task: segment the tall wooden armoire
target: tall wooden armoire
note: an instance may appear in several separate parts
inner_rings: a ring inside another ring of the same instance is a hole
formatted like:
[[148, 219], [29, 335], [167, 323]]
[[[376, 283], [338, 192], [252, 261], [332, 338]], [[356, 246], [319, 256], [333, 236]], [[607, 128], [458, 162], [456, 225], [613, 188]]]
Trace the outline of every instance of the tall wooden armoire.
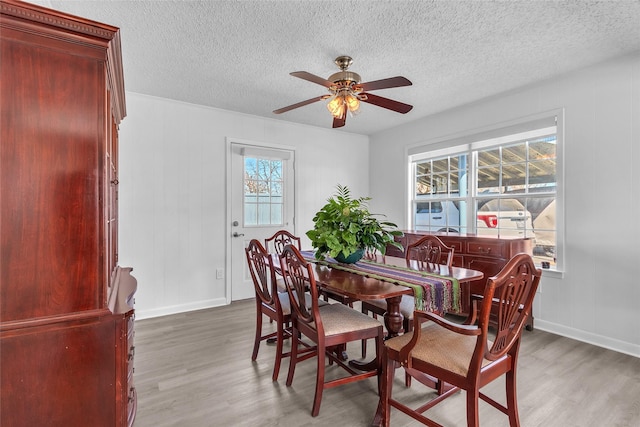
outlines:
[[118, 125], [126, 115], [119, 29], [114, 27], [14, 0], [0, 0], [0, 7], [0, 169], [0, 423], [1, 427], [64, 426], [129, 426], [135, 418], [136, 398], [133, 383], [133, 295], [137, 285], [128, 268], [118, 268], [117, 213], [118, 175]]

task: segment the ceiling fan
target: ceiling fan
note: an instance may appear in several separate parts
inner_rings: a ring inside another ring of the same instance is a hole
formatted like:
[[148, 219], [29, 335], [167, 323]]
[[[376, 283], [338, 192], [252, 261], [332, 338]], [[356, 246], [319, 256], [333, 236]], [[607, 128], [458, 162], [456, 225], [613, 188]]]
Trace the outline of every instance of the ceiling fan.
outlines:
[[404, 77], [398, 76], [369, 82], [361, 83], [361, 77], [357, 73], [347, 70], [354, 60], [348, 56], [340, 56], [334, 61], [341, 71], [333, 74], [327, 79], [315, 75], [304, 71], [291, 72], [290, 75], [324, 86], [328, 89], [329, 94], [324, 95], [296, 103], [273, 111], [277, 115], [318, 101], [330, 99], [326, 106], [333, 117], [333, 128], [345, 126], [347, 112], [354, 114], [359, 110], [360, 102], [364, 102], [404, 114], [410, 111], [414, 106], [369, 93], [368, 91], [413, 85], [410, 81]]

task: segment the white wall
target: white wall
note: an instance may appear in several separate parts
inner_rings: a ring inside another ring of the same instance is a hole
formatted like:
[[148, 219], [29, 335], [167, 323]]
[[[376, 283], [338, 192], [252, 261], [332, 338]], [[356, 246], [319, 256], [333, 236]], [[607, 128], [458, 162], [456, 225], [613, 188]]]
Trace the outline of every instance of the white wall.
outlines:
[[383, 206], [390, 219], [405, 225], [406, 194], [397, 190], [406, 187], [406, 147], [485, 127], [560, 108], [565, 110], [565, 183], [566, 259], [564, 276], [544, 274], [534, 308], [536, 327], [634, 355], [640, 355], [640, 152], [640, 54], [635, 54], [572, 73], [566, 76], [419, 120], [407, 125], [371, 136], [370, 157], [372, 210], [381, 210]]
[[312, 217], [334, 191], [337, 183], [348, 185], [354, 195], [369, 195], [369, 157], [367, 137], [334, 130], [298, 125], [127, 92], [127, 116], [121, 125], [120, 137], [119, 198], [119, 265], [134, 267], [133, 275], [137, 278], [136, 315], [138, 319], [225, 304], [225, 280], [216, 279], [215, 268], [226, 266], [226, 137], [251, 141], [295, 147], [297, 176], [297, 218], [296, 233], [305, 238], [306, 247], [310, 247], [304, 233], [312, 227]]
[[634, 355], [640, 356], [640, 286], [637, 271], [640, 264], [640, 172], [640, 53], [574, 72], [564, 77], [433, 116], [375, 135], [369, 138], [338, 131], [298, 125], [135, 94], [127, 92], [127, 116], [121, 126], [120, 146], [120, 265], [132, 266], [140, 287], [136, 296], [137, 318], [142, 318], [224, 304], [225, 281], [215, 279], [215, 268], [226, 264], [225, 244], [226, 232], [225, 137], [296, 147], [298, 175], [298, 235], [311, 228], [311, 217], [339, 183], [349, 185], [355, 195], [372, 195], [371, 211], [383, 213], [402, 227], [405, 223], [406, 147], [564, 107], [565, 114], [566, 234], [566, 270], [562, 278], [545, 274], [535, 305], [536, 327]]

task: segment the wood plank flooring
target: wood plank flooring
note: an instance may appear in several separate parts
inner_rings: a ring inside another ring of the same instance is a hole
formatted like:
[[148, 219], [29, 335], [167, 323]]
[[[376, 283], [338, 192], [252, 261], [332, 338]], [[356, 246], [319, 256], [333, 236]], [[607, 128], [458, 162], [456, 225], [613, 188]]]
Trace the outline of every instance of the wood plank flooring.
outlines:
[[[275, 347], [262, 342], [257, 362], [251, 361], [255, 322], [255, 304], [253, 300], [244, 300], [227, 306], [139, 321], [135, 322], [135, 383], [138, 395], [137, 427], [283, 426], [368, 426], [374, 414], [378, 400], [375, 378], [331, 389], [325, 390], [319, 416], [314, 418], [310, 416], [315, 380], [315, 358], [298, 365], [292, 387], [285, 386], [289, 358], [284, 359], [278, 382], [271, 381]], [[640, 359], [541, 331], [525, 331], [519, 360], [518, 395], [520, 419], [523, 427], [623, 427], [640, 426]], [[466, 426], [464, 395], [459, 393], [429, 412], [437, 421], [446, 426]], [[393, 394], [419, 403], [429, 391], [417, 382], [408, 390], [403, 385], [404, 370], [398, 368]], [[482, 401], [480, 407], [480, 425], [490, 427], [508, 426], [508, 418]], [[490, 395], [504, 403], [504, 382], [500, 379], [483, 389]], [[391, 420], [396, 427], [421, 425], [394, 409]], [[360, 358], [360, 343], [353, 343], [348, 346], [349, 357]], [[334, 365], [328, 372], [342, 374]], [[265, 330], [275, 327], [265, 321]]]

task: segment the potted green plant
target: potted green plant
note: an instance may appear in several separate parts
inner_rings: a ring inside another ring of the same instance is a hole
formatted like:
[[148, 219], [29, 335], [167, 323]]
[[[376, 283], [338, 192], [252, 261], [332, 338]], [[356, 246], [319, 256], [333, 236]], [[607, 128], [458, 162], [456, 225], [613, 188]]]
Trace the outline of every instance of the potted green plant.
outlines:
[[358, 261], [363, 255], [366, 250], [377, 250], [384, 256], [388, 243], [402, 250], [402, 245], [394, 240], [394, 236], [402, 236], [402, 232], [397, 229], [397, 225], [388, 221], [381, 221], [376, 218], [383, 215], [370, 213], [368, 207], [369, 197], [352, 198], [348, 186], [337, 185], [337, 191], [316, 214], [313, 219], [315, 228], [306, 233], [316, 251], [314, 256], [318, 259], [323, 259], [327, 256], [333, 257], [340, 262], [352, 263]]

